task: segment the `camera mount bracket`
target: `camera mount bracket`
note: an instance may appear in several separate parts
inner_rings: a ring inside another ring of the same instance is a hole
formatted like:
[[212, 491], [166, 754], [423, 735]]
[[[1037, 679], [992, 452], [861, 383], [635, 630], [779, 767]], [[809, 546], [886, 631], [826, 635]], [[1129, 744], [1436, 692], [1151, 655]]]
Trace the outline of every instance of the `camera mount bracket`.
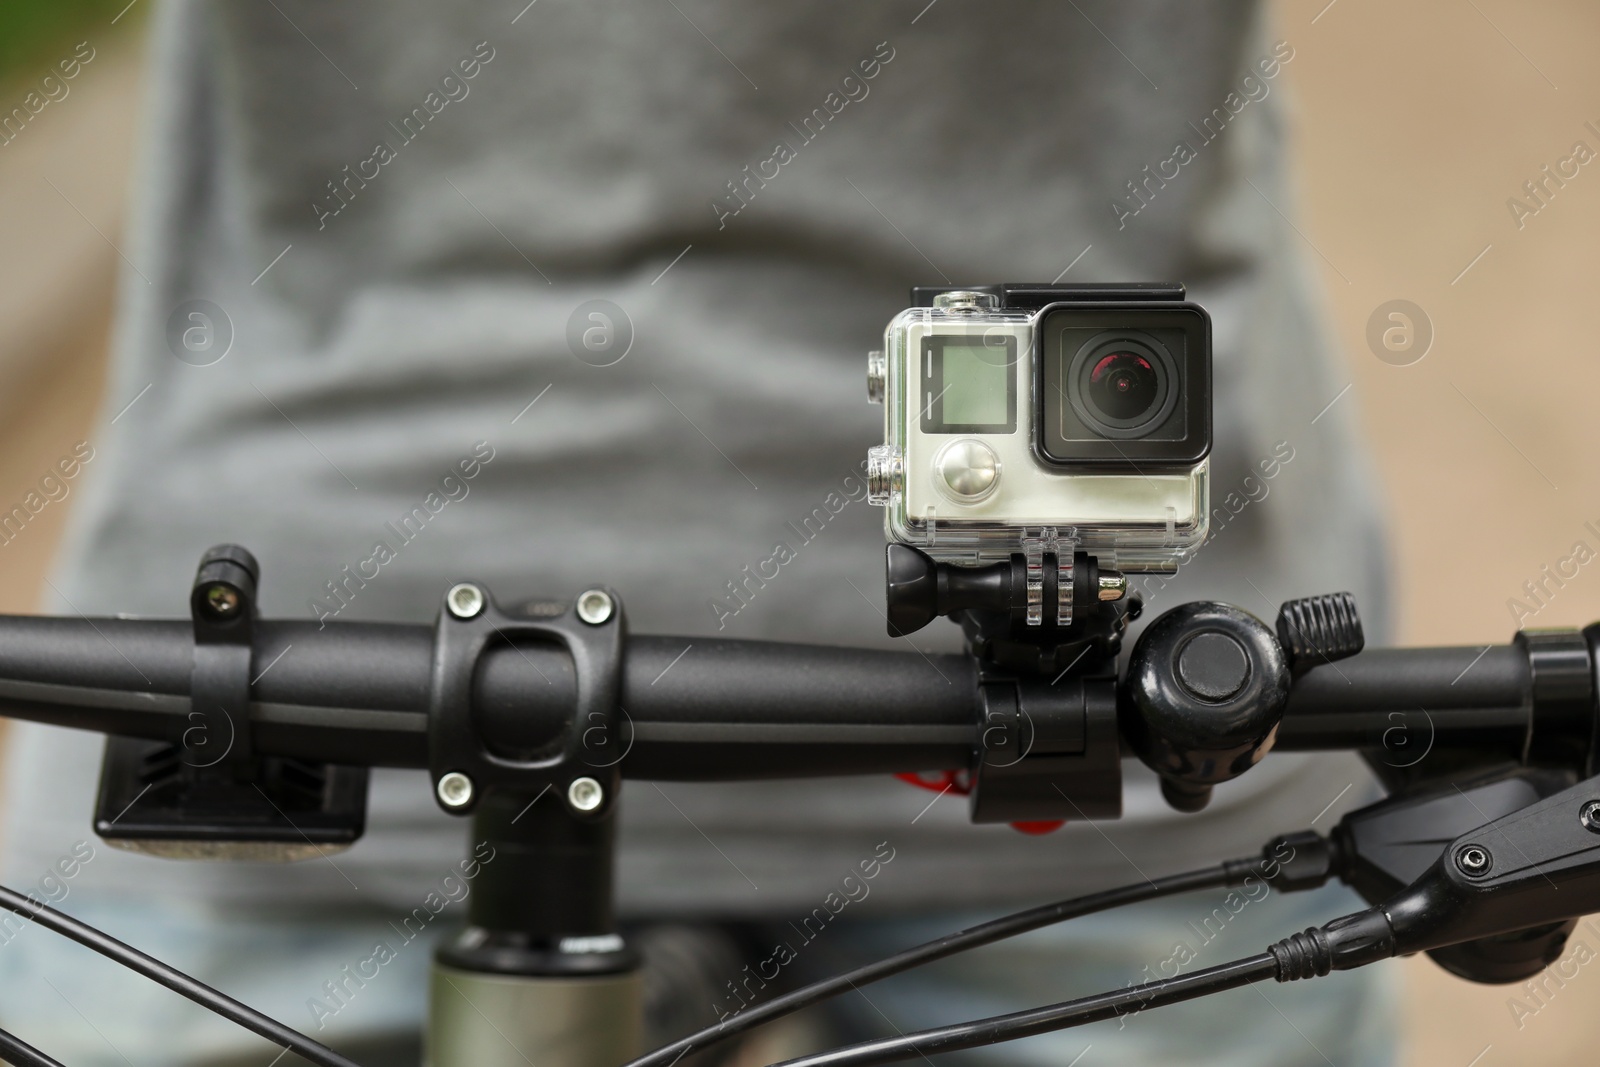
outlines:
[[253, 555], [241, 546], [226, 544], [212, 547], [202, 557], [189, 596], [195, 643], [187, 697], [191, 709], [173, 738], [155, 741], [112, 736], [106, 742], [95, 812], [95, 832], [115, 847], [173, 858], [295, 860], [346, 848], [361, 836], [365, 825], [368, 769], [256, 755], [252, 742], [252, 688], [259, 675], [254, 667], [259, 567]]
[[1026, 551], [985, 567], [967, 567], [935, 560], [911, 546], [891, 542], [886, 551], [888, 633], [903, 637], [945, 614], [960, 624], [971, 653], [979, 659], [983, 728], [972, 776], [971, 815], [976, 823], [1022, 823], [1071, 818], [1113, 818], [1121, 811], [1121, 756], [1118, 731], [1115, 666], [1123, 632], [1143, 606], [1137, 595], [1124, 599], [1126, 583], [1116, 572], [1101, 571], [1095, 558], [1054, 537], [1054, 532], [1026, 541]]
[[1056, 529], [1046, 528], [1024, 540], [1024, 550], [987, 566], [973, 567], [935, 560], [911, 546], [891, 542], [886, 551], [887, 631], [894, 638], [918, 631], [939, 616], [952, 616], [960, 622], [975, 656], [1020, 669], [1051, 673], [1065, 669], [1057, 660], [1075, 658], [1088, 641], [1117, 641], [1128, 620], [1137, 617], [1142, 605], [1137, 595], [1127, 599], [1127, 579], [1117, 571], [1102, 569], [1096, 557], [1074, 550], [1073, 542], [1058, 536]]

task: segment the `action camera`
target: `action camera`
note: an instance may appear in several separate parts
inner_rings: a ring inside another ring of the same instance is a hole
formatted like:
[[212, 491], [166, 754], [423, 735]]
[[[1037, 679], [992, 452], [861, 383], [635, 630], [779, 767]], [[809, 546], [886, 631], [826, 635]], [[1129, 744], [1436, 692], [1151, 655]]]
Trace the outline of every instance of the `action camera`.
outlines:
[[887, 539], [916, 548], [934, 560], [975, 565], [1009, 557], [1042, 539], [1050, 552], [1058, 542], [1097, 557], [1102, 567], [1129, 572], [1169, 570], [1206, 536], [1211, 435], [1210, 318], [1175, 285], [1142, 283], [1121, 285], [1006, 285], [913, 289], [913, 305], [888, 323], [882, 351], [869, 356], [869, 397], [885, 406], [884, 443], [869, 450], [870, 500], [886, 507]]

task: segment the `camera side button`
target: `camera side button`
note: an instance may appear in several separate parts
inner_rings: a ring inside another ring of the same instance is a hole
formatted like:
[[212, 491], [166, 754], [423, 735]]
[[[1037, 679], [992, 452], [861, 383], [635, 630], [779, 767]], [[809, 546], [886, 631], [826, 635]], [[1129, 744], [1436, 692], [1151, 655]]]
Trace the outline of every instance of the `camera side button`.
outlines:
[[882, 350], [873, 350], [868, 353], [867, 362], [867, 388], [869, 402], [873, 404], [884, 404], [888, 375], [886, 357]]

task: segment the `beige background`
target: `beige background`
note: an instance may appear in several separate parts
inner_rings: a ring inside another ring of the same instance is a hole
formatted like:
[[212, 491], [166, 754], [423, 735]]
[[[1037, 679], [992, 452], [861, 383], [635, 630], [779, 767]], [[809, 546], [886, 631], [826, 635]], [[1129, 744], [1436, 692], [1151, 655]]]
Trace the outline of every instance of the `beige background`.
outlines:
[[[1397, 4], [1368, 0], [1278, 0], [1278, 33], [1298, 51], [1284, 77], [1297, 105], [1295, 128], [1305, 233], [1322, 274], [1394, 521], [1396, 574], [1406, 643], [1473, 643], [1506, 640], [1515, 628], [1508, 601], [1584, 539], [1600, 551], [1600, 540], [1582, 526], [1600, 518], [1600, 464], [1595, 463], [1595, 406], [1600, 370], [1596, 355], [1600, 160], [1584, 168], [1518, 231], [1505, 202], [1581, 140], [1600, 152], [1600, 136], [1582, 128], [1588, 119], [1600, 126], [1600, 71], [1591, 52], [1600, 35], [1600, 6], [1577, 0], [1532, 5], [1503, 0], [1434, 0]], [[1600, 1048], [1600, 968], [1585, 968], [1518, 1029], [1507, 1002], [1520, 988], [1470, 986], [1421, 961], [1406, 961], [1409, 1063], [1443, 1067], [1593, 1063]], [[1436, 337], [1425, 359], [1406, 368], [1384, 364], [1366, 348], [1366, 323], [1374, 308], [1396, 297], [1411, 300], [1429, 313]], [[1600, 618], [1600, 569], [1586, 567], [1526, 623], [1539, 626], [1580, 625]]]
[[[1600, 160], [1584, 168], [1519, 230], [1505, 203], [1582, 139], [1599, 152], [1600, 102], [1600, 7], [1589, 0], [1520, 5], [1510, 0], [1416, 0], [1403, 6], [1372, 0], [1274, 0], [1278, 34], [1297, 50], [1277, 88], [1294, 94], [1302, 232], [1327, 288], [1329, 314], [1345, 345], [1353, 390], [1337, 402], [1359, 404], [1394, 520], [1396, 574], [1408, 644], [1505, 641], [1515, 628], [1508, 602], [1583, 539], [1600, 548], [1583, 523], [1600, 519], [1600, 476], [1592, 411], [1600, 376], [1591, 340], [1600, 329], [1593, 292], [1600, 279]], [[68, 99], [44, 112], [24, 136], [0, 155], [0, 503], [16, 501], [86, 430], [98, 402], [129, 159], [136, 137], [140, 64], [131, 41], [107, 38]], [[1408, 1063], [1443, 1067], [1591, 1063], [1600, 1044], [1600, 967], [1585, 968], [1518, 1029], [1507, 1002], [1518, 988], [1474, 987], [1450, 978], [1427, 962], [1405, 961]], [[70, 499], [50, 507], [13, 543], [0, 547], [0, 612], [32, 611]], [[1366, 346], [1367, 321], [1379, 304], [1407, 298], [1425, 310], [1436, 336], [1426, 356], [1409, 367], [1384, 364]], [[1574, 625], [1600, 618], [1600, 565], [1584, 568], [1529, 620], [1530, 625]]]

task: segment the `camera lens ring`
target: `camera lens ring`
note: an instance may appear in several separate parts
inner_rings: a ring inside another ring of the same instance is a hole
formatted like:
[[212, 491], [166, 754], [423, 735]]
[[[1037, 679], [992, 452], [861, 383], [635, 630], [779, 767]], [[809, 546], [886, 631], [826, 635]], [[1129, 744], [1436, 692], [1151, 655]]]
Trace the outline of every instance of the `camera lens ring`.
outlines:
[[[1167, 421], [1176, 407], [1181, 393], [1177, 364], [1165, 345], [1144, 331], [1117, 329], [1099, 332], [1083, 344], [1072, 359], [1062, 380], [1071, 408], [1086, 427], [1108, 439], [1129, 440], [1141, 438]], [[1101, 364], [1115, 357], [1133, 357], [1154, 380], [1153, 397], [1132, 417], [1119, 417], [1105, 411], [1093, 401], [1090, 378]]]

